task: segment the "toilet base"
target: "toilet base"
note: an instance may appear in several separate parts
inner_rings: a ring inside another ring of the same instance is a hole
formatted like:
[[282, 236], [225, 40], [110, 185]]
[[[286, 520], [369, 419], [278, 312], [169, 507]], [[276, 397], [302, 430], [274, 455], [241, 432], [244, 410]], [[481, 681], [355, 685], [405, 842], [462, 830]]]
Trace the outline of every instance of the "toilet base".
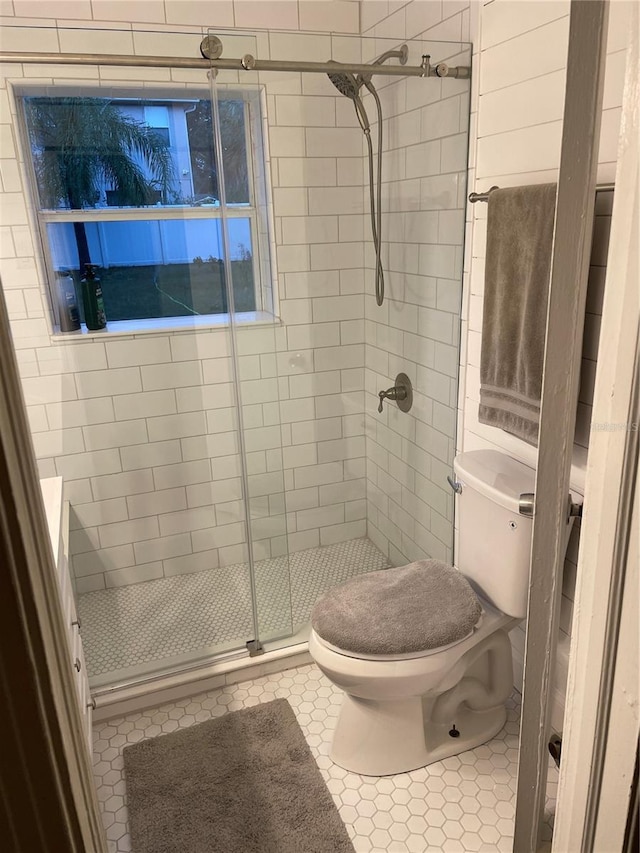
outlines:
[[[331, 760], [344, 769], [361, 775], [382, 776], [407, 772], [474, 748], [495, 737], [506, 722], [506, 708], [502, 705], [482, 711], [474, 711], [463, 704], [456, 709], [455, 718], [446, 723], [436, 723], [429, 717], [434, 700], [418, 697], [396, 701], [378, 702], [345, 694], [330, 753]], [[449, 732], [454, 724], [460, 736], [452, 737]]]

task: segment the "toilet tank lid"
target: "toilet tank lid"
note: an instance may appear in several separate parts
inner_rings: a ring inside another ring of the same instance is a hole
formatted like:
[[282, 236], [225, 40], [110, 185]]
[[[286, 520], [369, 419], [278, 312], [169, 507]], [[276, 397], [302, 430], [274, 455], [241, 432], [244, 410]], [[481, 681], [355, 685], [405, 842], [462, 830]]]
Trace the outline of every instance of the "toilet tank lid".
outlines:
[[477, 491], [504, 508], [517, 513], [519, 509], [520, 494], [533, 493], [535, 486], [535, 471], [522, 463], [503, 453], [493, 450], [477, 450], [461, 453], [454, 459], [454, 469], [460, 482]]

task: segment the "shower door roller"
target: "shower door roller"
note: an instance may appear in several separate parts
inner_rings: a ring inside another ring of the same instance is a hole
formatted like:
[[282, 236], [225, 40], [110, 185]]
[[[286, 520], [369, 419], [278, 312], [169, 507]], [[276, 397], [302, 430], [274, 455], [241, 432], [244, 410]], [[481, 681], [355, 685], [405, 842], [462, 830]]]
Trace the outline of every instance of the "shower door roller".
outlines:
[[250, 657], [258, 656], [264, 654], [264, 649], [262, 645], [259, 640], [250, 640], [246, 642], [246, 647], [249, 653]]

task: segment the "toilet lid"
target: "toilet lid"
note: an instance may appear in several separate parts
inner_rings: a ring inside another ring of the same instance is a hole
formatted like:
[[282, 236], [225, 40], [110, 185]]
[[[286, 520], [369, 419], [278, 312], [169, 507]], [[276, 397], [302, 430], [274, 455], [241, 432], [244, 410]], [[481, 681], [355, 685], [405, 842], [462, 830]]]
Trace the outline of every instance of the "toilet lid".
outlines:
[[453, 567], [436, 560], [424, 560], [406, 566], [367, 573], [356, 577], [333, 589], [317, 602], [311, 614], [312, 627], [320, 637], [338, 649], [363, 655], [396, 655], [435, 649], [454, 643], [468, 636], [478, 621], [482, 612], [479, 600], [465, 577]]

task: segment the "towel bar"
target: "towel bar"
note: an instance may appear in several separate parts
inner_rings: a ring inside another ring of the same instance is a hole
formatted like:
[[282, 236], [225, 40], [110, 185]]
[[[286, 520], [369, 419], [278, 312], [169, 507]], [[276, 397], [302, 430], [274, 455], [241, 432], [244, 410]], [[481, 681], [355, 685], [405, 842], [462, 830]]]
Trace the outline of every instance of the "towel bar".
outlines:
[[499, 186], [492, 186], [489, 190], [483, 193], [479, 193], [473, 192], [469, 194], [468, 198], [469, 202], [474, 203], [481, 201], [487, 202], [490, 194], [494, 190], [499, 189]]
[[[483, 202], [487, 202], [490, 194], [494, 190], [499, 189], [499, 186], [492, 186], [488, 191], [481, 193], [473, 192], [469, 194], [468, 199], [470, 203]], [[614, 183], [603, 183], [596, 186], [596, 192], [605, 191], [612, 191], [616, 188]]]

